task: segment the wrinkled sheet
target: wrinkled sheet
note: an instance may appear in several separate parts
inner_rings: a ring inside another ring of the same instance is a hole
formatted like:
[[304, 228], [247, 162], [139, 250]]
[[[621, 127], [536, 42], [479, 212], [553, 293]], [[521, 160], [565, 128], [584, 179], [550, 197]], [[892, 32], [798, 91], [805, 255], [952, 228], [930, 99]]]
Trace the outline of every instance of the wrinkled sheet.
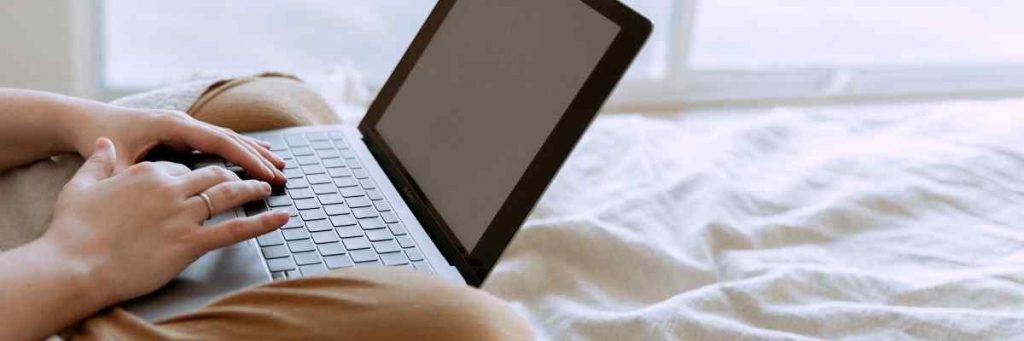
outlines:
[[599, 117], [555, 180], [484, 286], [486, 290], [513, 302], [548, 338], [622, 340], [659, 339], [965, 339], [1024, 339], [1024, 100], [851, 108], [767, 110], [739, 115], [615, 115]]

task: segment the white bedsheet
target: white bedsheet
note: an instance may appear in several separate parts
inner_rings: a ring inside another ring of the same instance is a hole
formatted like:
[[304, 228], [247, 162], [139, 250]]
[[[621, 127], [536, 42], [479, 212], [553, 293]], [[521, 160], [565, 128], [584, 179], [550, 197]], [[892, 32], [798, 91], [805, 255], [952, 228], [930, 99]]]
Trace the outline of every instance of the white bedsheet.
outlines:
[[1024, 339], [1024, 101], [998, 101], [837, 110], [802, 109], [720, 118], [684, 118], [625, 115], [600, 117], [552, 185], [485, 285], [485, 289], [509, 300], [522, 310], [545, 336], [556, 339], [875, 339]]

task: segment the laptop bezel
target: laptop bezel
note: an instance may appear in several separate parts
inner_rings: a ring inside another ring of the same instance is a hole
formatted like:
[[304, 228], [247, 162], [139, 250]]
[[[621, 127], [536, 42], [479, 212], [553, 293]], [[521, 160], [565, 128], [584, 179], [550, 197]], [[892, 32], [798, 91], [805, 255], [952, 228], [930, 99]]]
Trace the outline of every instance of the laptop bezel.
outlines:
[[653, 29], [651, 22], [617, 0], [579, 0], [619, 25], [620, 31], [569, 106], [491, 222], [473, 250], [466, 250], [441, 216], [378, 132], [376, 126], [453, 7], [458, 0], [439, 0], [406, 52], [368, 110], [359, 127], [368, 147], [440, 251], [459, 271], [470, 285], [479, 286], [489, 273], [606, 100], [634, 60]]

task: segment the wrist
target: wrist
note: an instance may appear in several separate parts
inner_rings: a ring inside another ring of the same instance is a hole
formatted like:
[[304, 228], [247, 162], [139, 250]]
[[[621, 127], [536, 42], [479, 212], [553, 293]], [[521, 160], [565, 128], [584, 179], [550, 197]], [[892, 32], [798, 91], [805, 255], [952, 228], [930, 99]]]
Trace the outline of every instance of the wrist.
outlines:
[[65, 153], [77, 152], [84, 157], [91, 155], [97, 138], [96, 133], [99, 122], [97, 115], [100, 111], [108, 110], [103, 103], [67, 97], [60, 97], [55, 112], [57, 116], [55, 120], [57, 130], [58, 152]]
[[73, 297], [75, 309], [91, 314], [117, 302], [116, 297], [111, 294], [111, 283], [105, 280], [104, 270], [101, 262], [96, 261], [86, 255], [78, 254], [72, 246], [62, 242], [50, 234], [47, 234], [26, 246], [30, 252], [38, 256], [39, 264], [33, 265], [40, 269], [52, 272], [65, 287], [69, 297]]

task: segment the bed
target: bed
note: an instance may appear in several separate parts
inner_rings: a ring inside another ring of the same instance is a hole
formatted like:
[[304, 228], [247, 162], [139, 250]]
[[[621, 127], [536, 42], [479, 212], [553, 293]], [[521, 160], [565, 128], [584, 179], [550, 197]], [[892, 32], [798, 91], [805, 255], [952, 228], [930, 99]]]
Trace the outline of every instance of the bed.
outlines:
[[[641, 114], [608, 114], [598, 117], [482, 288], [509, 301], [531, 321], [543, 338], [566, 340], [747, 339], [1015, 339], [1024, 334], [1024, 166], [1024, 99], [903, 105]], [[341, 77], [313, 83], [348, 123], [357, 122], [370, 93]], [[127, 98], [121, 104], [165, 108], [185, 105], [205, 85], [192, 85]], [[48, 216], [53, 197], [8, 201], [0, 207], [4, 216], [39, 223]], [[46, 184], [55, 193], [80, 160], [59, 160], [32, 165], [31, 170], [53, 179]], [[0, 192], [24, 187], [27, 169], [0, 177]]]
[[596, 121], [555, 180], [483, 288], [514, 303], [548, 338], [622, 340], [675, 339], [733, 340], [740, 339], [1024, 339], [1024, 100], [905, 105], [761, 110], [665, 115], [604, 115]]

